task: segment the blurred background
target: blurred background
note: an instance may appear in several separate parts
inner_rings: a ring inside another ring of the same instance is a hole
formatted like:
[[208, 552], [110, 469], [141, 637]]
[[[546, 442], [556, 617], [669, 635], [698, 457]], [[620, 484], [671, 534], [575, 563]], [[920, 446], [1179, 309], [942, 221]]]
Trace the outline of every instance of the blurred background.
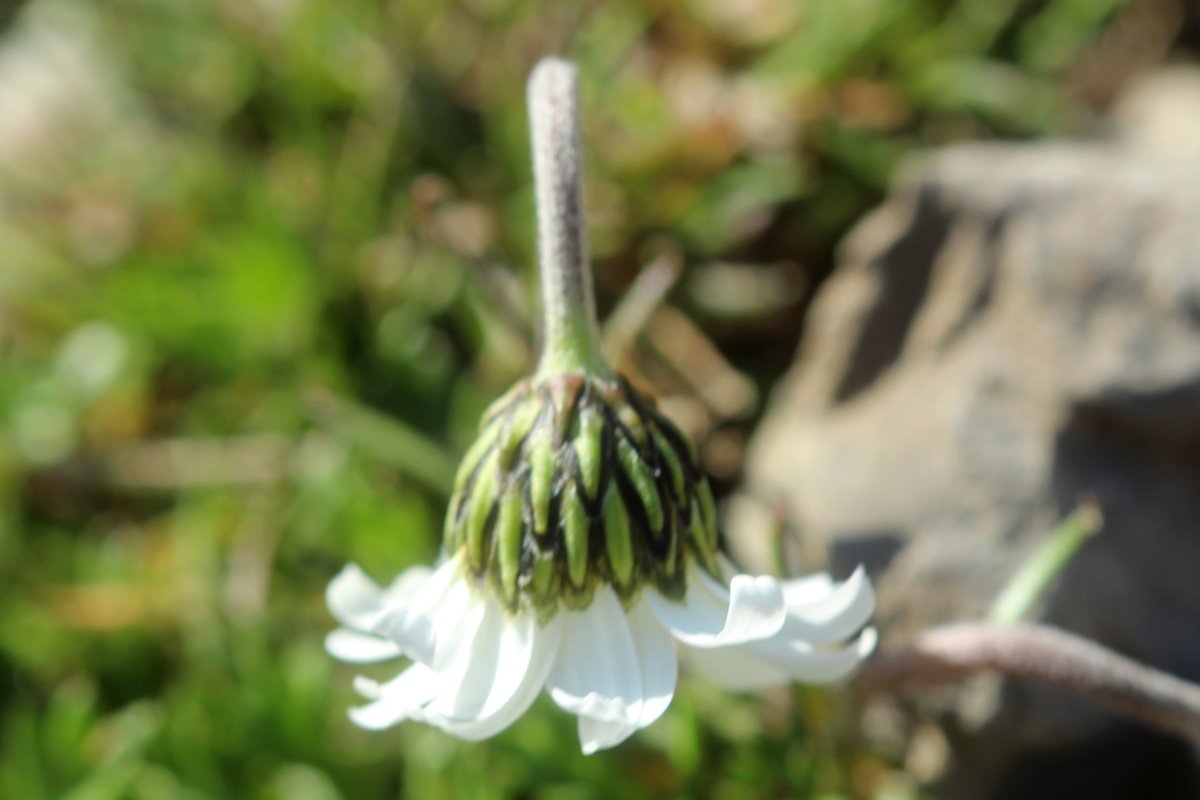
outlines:
[[351, 672], [323, 654], [325, 584], [348, 560], [381, 579], [436, 556], [451, 473], [485, 405], [531, 367], [536, 351], [533, 212], [523, 89], [528, 70], [543, 54], [562, 53], [580, 64], [587, 154], [587, 211], [602, 315], [620, 309], [610, 332], [629, 370], [695, 438], [723, 496], [743, 482], [743, 458], [772, 392], [797, 352], [811, 299], [833, 272], [843, 234], [881, 200], [906, 156], [968, 140], [1100, 136], [1125, 84], [1166, 62], [1194, 60], [1200, 25], [1187, 0], [912, 0], [615, 2], [351, 0], [5, 0], [0, 18], [0, 797], [27, 800], [466, 797], [919, 797], [926, 777], [903, 752], [862, 737], [844, 698], [798, 688], [764, 698], [728, 695], [689, 679], [664, 719], [617, 750], [582, 758], [571, 718], [544, 703], [493, 741], [468, 746], [417, 724], [368, 735], [347, 722]]

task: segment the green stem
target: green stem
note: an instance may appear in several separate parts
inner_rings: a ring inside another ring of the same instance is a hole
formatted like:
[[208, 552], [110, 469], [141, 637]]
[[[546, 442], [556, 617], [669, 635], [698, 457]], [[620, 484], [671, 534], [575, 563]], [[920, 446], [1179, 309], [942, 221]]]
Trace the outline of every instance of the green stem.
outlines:
[[533, 159], [538, 226], [539, 268], [544, 317], [543, 348], [537, 372], [538, 376], [569, 372], [583, 372], [605, 376], [612, 374], [603, 356], [597, 323], [582, 211], [580, 142], [576, 69], [568, 62], [550, 57], [540, 62], [531, 74], [528, 85], [528, 102], [533, 144]]
[[1090, 502], [1084, 504], [1059, 524], [1049, 537], [1022, 565], [998, 595], [991, 610], [990, 619], [994, 623], [1013, 624], [1023, 619], [1040, 599], [1053, 581], [1062, 571], [1087, 539], [1098, 531], [1103, 521], [1098, 507]]

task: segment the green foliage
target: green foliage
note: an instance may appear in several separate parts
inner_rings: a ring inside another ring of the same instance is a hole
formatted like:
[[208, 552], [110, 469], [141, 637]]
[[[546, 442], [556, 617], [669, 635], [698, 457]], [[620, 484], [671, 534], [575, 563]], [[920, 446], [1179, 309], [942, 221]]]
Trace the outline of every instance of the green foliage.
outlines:
[[[323, 655], [323, 587], [345, 561], [360, 561], [378, 580], [436, 556], [451, 469], [485, 405], [533, 364], [528, 300], [534, 238], [522, 84], [534, 58], [555, 49], [578, 59], [583, 77], [592, 234], [605, 305], [632, 276], [646, 242], [664, 232], [692, 262], [714, 257], [802, 263], [819, 280], [844, 229], [877, 199], [898, 160], [917, 147], [954, 138], [1051, 133], [1067, 129], [1082, 111], [1058, 78], [1123, 3], [966, 0], [759, 1], [730, 18], [721, 2], [568, 4], [521, 0], [117, 0], [30, 0], [0, 17], [0, 456], [0, 797], [79, 800], [232, 798], [321, 800], [388, 797], [877, 797], [900, 773], [848, 743], [848, 718], [828, 695], [798, 690], [763, 699], [729, 696], [689, 680], [666, 718], [616, 751], [581, 757], [570, 718], [544, 702], [494, 742], [466, 745], [415, 724], [381, 735], [355, 730], [345, 718], [351, 672]], [[759, 326], [760, 380], [771, 381], [794, 345], [786, 321]]]

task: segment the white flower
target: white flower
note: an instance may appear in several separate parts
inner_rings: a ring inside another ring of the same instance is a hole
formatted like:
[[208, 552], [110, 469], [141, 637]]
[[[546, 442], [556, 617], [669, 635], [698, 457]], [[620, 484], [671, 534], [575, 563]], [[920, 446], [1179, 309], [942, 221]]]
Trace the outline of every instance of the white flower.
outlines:
[[675, 694], [678, 644], [699, 672], [739, 690], [790, 681], [829, 682], [845, 677], [872, 648], [876, 634], [865, 626], [875, 605], [871, 586], [862, 571], [836, 586], [826, 575], [791, 582], [739, 574], [723, 556], [713, 493], [692, 445], [652, 400], [605, 364], [596, 322], [582, 226], [575, 69], [565, 62], [548, 58], [536, 68], [529, 84], [546, 342], [535, 375], [519, 382], [488, 409], [456, 475], [443, 537], [444, 560], [437, 569], [411, 568], [382, 590], [352, 564], [333, 580], [327, 592], [328, 606], [342, 625], [325, 642], [332, 656], [358, 664], [406, 656], [414, 663], [385, 684], [359, 677], [355, 685], [369, 702], [350, 711], [353, 722], [373, 730], [416, 719], [468, 740], [490, 737], [518, 719], [544, 688], [560, 707], [576, 715], [584, 753], [613, 746], [660, 717]]
[[509, 611], [489, 587], [476, 585], [461, 551], [434, 570], [418, 567], [405, 571], [387, 588], [379, 588], [355, 565], [347, 566], [327, 587], [327, 604], [342, 626], [326, 637], [328, 653], [346, 662], [365, 663], [406, 656], [414, 662], [392, 680], [381, 683], [359, 676], [354, 686], [369, 702], [348, 712], [361, 728], [384, 729], [406, 720], [420, 720], [466, 740], [482, 739], [502, 731], [524, 713], [544, 687], [558, 706], [577, 715], [579, 736], [584, 754], [616, 745], [663, 714], [675, 692], [677, 673], [676, 642], [695, 669], [729, 688], [748, 689], [797, 680], [826, 684], [847, 676], [875, 644], [874, 629], [863, 629], [873, 610], [874, 592], [861, 569], [840, 585], [824, 575], [789, 581], [735, 573], [729, 561], [720, 559], [729, 581], [721, 583], [694, 565], [689, 566], [685, 600], [670, 600], [648, 584], [624, 608], [612, 586], [600, 585], [585, 610], [561, 609], [543, 622], [532, 610]]

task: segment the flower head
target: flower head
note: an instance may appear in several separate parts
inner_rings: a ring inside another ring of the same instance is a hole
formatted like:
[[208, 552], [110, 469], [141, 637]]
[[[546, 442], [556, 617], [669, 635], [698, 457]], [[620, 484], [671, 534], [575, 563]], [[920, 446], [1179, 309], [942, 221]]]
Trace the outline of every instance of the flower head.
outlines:
[[590, 605], [598, 585], [610, 585], [624, 603], [632, 600], [644, 585], [652, 585], [667, 597], [682, 598], [686, 587], [685, 564], [693, 561], [716, 574], [717, 532], [712, 492], [684, 435], [655, 409], [653, 401], [632, 388], [626, 380], [571, 373], [521, 381], [485, 412], [480, 435], [460, 466], [445, 532], [446, 553], [462, 552], [475, 580], [489, 583], [510, 613], [530, 609], [545, 621], [561, 606], [580, 609]]
[[368, 702], [350, 710], [351, 719], [365, 728], [385, 728], [405, 720], [421, 720], [465, 739], [485, 738], [509, 726], [545, 688], [557, 705], [576, 715], [584, 753], [615, 745], [662, 715], [674, 695], [678, 648], [699, 671], [734, 689], [797, 681], [830, 682], [846, 676], [874, 645], [874, 632], [864, 628], [873, 610], [874, 592], [861, 570], [839, 585], [824, 575], [793, 581], [740, 574], [722, 553], [711, 489], [685, 436], [656, 410], [654, 402], [609, 370], [600, 355], [580, 224], [573, 68], [551, 59], [537, 67], [530, 84], [546, 336], [542, 360], [534, 376], [517, 384], [484, 414], [479, 435], [460, 466], [444, 532], [443, 559], [437, 568], [412, 567], [384, 589], [351, 564], [329, 586], [326, 602], [341, 626], [326, 638], [327, 651], [346, 662], [361, 663], [406, 657], [413, 663], [386, 684], [359, 677], [354, 684]]

